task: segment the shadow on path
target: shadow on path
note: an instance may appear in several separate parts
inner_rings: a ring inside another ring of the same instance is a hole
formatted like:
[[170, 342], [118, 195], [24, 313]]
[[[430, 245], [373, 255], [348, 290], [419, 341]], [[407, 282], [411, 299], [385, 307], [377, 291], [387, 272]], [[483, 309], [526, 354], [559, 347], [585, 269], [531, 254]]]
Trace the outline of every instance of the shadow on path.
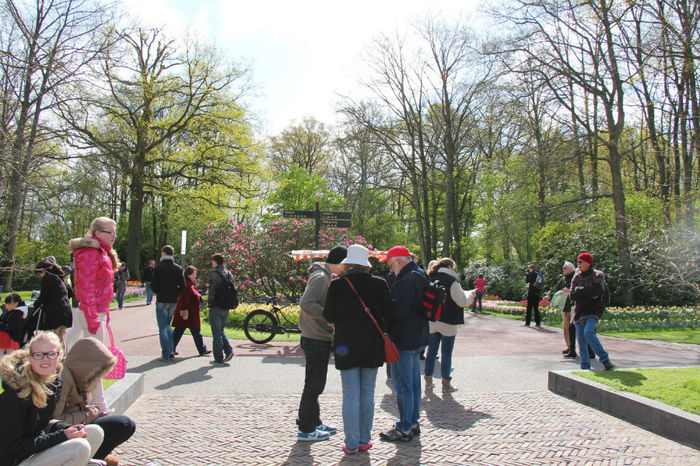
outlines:
[[489, 414], [473, 410], [469, 407], [463, 405], [454, 399], [451, 393], [443, 393], [441, 399], [432, 390], [427, 390], [422, 401], [422, 408], [431, 424], [437, 428], [455, 431], [463, 431], [471, 428], [474, 424], [483, 419], [492, 418]]
[[181, 374], [170, 381], [154, 387], [157, 390], [165, 390], [176, 386], [205, 381], [213, 378], [213, 376], [207, 373], [212, 369], [218, 368], [214, 366], [204, 366], [188, 372]]

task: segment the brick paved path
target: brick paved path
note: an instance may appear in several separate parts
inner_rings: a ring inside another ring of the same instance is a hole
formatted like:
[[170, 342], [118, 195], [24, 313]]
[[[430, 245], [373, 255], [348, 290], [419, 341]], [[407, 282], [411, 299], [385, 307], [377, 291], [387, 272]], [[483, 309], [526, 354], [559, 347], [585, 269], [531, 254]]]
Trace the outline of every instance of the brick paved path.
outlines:
[[[391, 425], [398, 415], [395, 401], [381, 368], [377, 383], [373, 450], [350, 458], [341, 451], [343, 432], [322, 443], [296, 442], [295, 420], [303, 379], [303, 354], [297, 344], [273, 340], [269, 345], [255, 345], [245, 341], [231, 341], [237, 353], [229, 368], [211, 366], [207, 358], [198, 358], [190, 336], [186, 334], [178, 348], [180, 356], [175, 363], [158, 363], [159, 347], [153, 307], [130, 303], [123, 311], [112, 312], [113, 329], [119, 346], [127, 354], [129, 372], [145, 373], [145, 393], [127, 412], [137, 423], [137, 433], [119, 451], [123, 465], [143, 465], [152, 460], [164, 465], [303, 464], [474, 464], [508, 465], [513, 464], [700, 464], [700, 452], [671, 441], [590, 408], [546, 391], [547, 369], [577, 369], [577, 362], [561, 359], [562, 330], [549, 327], [539, 329], [523, 328], [521, 322], [465, 312], [466, 322], [457, 339], [453, 362], [455, 383], [461, 390], [450, 396], [437, 391], [425, 397], [421, 417], [423, 436], [408, 443], [390, 444], [378, 441], [378, 433]], [[700, 365], [700, 345], [680, 345], [601, 338], [618, 367]], [[336, 370], [330, 366], [327, 386], [321, 402], [324, 421], [342, 427], [340, 378]]]
[[[595, 410], [544, 391], [530, 391], [492, 394], [443, 394], [437, 391], [423, 398], [422, 437], [407, 443], [392, 444], [378, 441], [378, 433], [390, 425], [397, 415], [394, 395], [377, 396], [373, 439], [376, 445], [369, 452], [348, 458], [340, 449], [343, 442], [342, 432], [327, 441], [316, 443], [296, 442], [294, 420], [298, 403], [298, 395], [263, 397], [248, 395], [196, 397], [184, 395], [166, 396], [144, 395], [127, 413], [138, 421], [138, 436], [127, 444], [120, 464], [144, 464], [153, 460], [161, 464], [194, 465], [275, 464], [389, 464], [398, 465], [423, 464], [491, 465], [594, 464], [662, 464], [667, 465], [700, 464], [700, 453]], [[341, 395], [322, 395], [322, 412], [328, 413], [324, 421], [342, 426], [340, 411]]]

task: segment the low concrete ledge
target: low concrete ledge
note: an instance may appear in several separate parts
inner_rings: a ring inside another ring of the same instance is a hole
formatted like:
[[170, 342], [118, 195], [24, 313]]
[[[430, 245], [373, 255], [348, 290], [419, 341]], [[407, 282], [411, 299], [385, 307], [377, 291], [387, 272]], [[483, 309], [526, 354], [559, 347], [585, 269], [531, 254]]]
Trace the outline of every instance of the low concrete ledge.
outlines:
[[555, 393], [585, 404], [597, 409], [635, 424], [652, 432], [689, 445], [700, 450], [700, 416], [686, 412], [674, 407], [630, 393], [617, 391], [607, 386], [575, 375], [570, 371], [548, 371], [548, 389]]
[[106, 390], [105, 395], [105, 400], [108, 407], [114, 410], [115, 414], [122, 414], [140, 397], [144, 390], [144, 374], [140, 373], [126, 373], [123, 379], [117, 381]]

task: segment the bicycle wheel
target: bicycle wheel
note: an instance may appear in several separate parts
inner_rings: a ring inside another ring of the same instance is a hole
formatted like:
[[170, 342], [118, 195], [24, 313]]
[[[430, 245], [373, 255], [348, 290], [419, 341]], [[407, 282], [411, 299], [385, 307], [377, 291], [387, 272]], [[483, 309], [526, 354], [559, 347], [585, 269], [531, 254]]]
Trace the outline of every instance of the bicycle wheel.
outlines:
[[258, 309], [249, 313], [244, 320], [244, 332], [247, 338], [251, 341], [258, 344], [263, 344], [272, 340], [275, 334], [275, 329], [278, 325], [277, 319], [269, 311], [262, 309]]

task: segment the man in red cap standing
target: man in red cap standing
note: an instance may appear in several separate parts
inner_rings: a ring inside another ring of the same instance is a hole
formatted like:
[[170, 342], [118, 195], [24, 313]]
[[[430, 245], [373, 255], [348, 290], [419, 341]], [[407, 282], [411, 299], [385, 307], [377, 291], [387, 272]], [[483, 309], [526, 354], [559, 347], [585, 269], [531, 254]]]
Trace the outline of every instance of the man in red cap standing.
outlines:
[[423, 349], [428, 343], [428, 321], [419, 313], [425, 288], [424, 282], [416, 274], [426, 275], [412, 259], [409, 250], [403, 246], [393, 246], [380, 261], [387, 264], [396, 277], [391, 287], [392, 299], [396, 308], [395, 316], [389, 324], [389, 334], [399, 351], [399, 360], [391, 365], [391, 374], [393, 385], [397, 392], [397, 401], [399, 412], [399, 419], [393, 428], [380, 434], [381, 439], [387, 441], [409, 441], [415, 435], [420, 435], [419, 415], [422, 392], [421, 388], [420, 355]]
[[570, 297], [574, 302], [574, 322], [576, 329], [576, 336], [579, 344], [580, 366], [582, 370], [590, 370], [590, 360], [588, 348], [590, 346], [606, 369], [610, 370], [615, 368], [596, 334], [596, 327], [604, 311], [607, 301], [606, 297], [608, 293], [604, 273], [593, 269], [593, 258], [591, 254], [584, 252], [578, 256], [578, 270], [572, 280]]

